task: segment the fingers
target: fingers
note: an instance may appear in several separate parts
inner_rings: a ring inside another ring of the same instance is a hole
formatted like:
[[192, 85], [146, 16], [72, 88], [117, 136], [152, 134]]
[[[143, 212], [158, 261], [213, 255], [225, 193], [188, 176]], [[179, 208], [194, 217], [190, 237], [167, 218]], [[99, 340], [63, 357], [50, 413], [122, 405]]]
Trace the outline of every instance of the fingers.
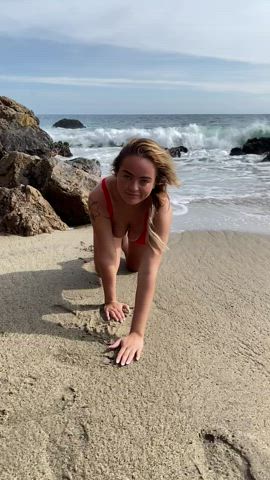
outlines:
[[113, 303], [105, 305], [104, 308], [106, 315], [107, 320], [113, 319], [114, 320], [120, 322], [124, 321], [125, 317], [129, 312], [129, 306], [126, 304], [122, 304], [117, 302], [113, 302]]
[[119, 347], [121, 343], [121, 338], [118, 339], [113, 343], [109, 345], [108, 346], [109, 349], [114, 349]]
[[127, 304], [123, 304], [122, 309], [125, 314], [128, 314], [130, 311], [130, 309], [128, 305]]
[[122, 311], [119, 311], [118, 309], [111, 307], [106, 307], [105, 305], [104, 310], [106, 314], [106, 317], [108, 321], [111, 319], [121, 322], [125, 319], [125, 317]]
[[123, 345], [119, 352], [117, 356], [116, 361], [117, 364], [121, 363], [122, 367], [125, 364], [123, 360], [124, 359], [124, 355], [126, 351], [126, 347], [123, 347]]
[[127, 358], [126, 363], [127, 365], [131, 363], [133, 360], [135, 356], [135, 352], [136, 353], [133, 349], [129, 354]]
[[112, 310], [111, 309], [110, 314], [112, 318], [113, 319], [119, 322], [122, 322], [123, 320], [123, 318], [120, 312], [116, 310]]
[[[121, 366], [128, 365], [134, 360], [139, 360], [141, 356], [142, 350], [142, 349], [137, 350], [133, 348], [122, 345], [122, 346], [119, 351], [116, 358], [116, 364], [120, 364]], [[119, 348], [120, 345], [121, 347], [122, 339], [120, 338], [113, 343], [107, 346], [107, 348], [112, 350], [115, 349]]]
[[136, 357], [135, 357], [137, 361], [139, 361], [141, 357], [142, 353], [142, 349], [139, 349], [136, 353]]
[[135, 355], [136, 351], [134, 348], [130, 348], [122, 347], [119, 352], [116, 359], [116, 363], [120, 363], [122, 367], [123, 366], [127, 364], [127, 365], [131, 363]]

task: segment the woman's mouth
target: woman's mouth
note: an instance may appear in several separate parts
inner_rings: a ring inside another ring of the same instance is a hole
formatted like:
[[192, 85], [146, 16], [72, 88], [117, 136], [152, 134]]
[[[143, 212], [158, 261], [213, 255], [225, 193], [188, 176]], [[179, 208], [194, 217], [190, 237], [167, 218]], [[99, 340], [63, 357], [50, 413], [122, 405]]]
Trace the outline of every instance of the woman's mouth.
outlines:
[[140, 196], [141, 195], [133, 193], [127, 192], [126, 193], [128, 196], [136, 198]]

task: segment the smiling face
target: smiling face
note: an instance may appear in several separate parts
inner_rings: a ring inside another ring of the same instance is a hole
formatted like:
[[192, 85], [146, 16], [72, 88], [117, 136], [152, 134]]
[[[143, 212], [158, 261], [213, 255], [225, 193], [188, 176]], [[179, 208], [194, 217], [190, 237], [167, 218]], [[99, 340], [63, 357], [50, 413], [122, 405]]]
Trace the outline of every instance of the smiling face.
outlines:
[[130, 205], [137, 205], [146, 199], [151, 193], [155, 185], [156, 175], [156, 169], [153, 163], [146, 158], [135, 155], [131, 155], [124, 158], [119, 169], [116, 176], [118, 193], [125, 202]]

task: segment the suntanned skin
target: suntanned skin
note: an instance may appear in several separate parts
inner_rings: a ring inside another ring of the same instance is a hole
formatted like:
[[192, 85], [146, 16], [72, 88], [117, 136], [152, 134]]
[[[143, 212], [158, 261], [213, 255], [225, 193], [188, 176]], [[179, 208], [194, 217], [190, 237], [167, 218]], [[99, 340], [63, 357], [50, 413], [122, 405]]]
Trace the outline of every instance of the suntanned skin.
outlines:
[[[131, 363], [134, 359], [138, 360], [142, 354], [145, 330], [154, 294], [157, 275], [161, 259], [161, 252], [155, 251], [147, 244], [141, 245], [134, 242], [143, 231], [145, 217], [151, 206], [151, 192], [155, 185], [156, 175], [156, 169], [153, 163], [146, 158], [135, 156], [128, 156], [123, 161], [117, 174], [106, 178], [106, 182], [113, 205], [113, 225], [110, 220], [104, 195], [100, 184], [89, 194], [89, 211], [94, 233], [94, 259], [97, 272], [101, 276], [104, 293], [105, 304], [104, 308], [107, 318], [122, 322], [128, 310], [128, 305], [118, 302], [116, 291], [116, 277], [120, 262], [121, 250], [125, 252], [127, 268], [132, 271], [138, 272], [134, 311], [129, 335], [116, 341], [108, 348], [113, 349], [120, 348], [115, 362], [125, 365]], [[171, 222], [172, 214], [168, 197], [164, 194], [162, 205], [156, 213], [153, 221], [155, 231], [166, 245], [167, 244]]]

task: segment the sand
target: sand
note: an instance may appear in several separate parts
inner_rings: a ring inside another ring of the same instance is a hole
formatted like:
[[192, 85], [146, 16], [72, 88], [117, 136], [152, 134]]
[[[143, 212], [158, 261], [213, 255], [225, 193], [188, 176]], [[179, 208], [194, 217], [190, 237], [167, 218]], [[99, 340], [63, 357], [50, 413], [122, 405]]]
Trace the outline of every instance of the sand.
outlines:
[[[148, 322], [144, 354], [141, 360], [127, 367], [115, 366], [111, 353], [107, 353], [103, 340], [129, 332], [130, 317], [123, 326], [103, 320], [101, 306], [103, 300], [101, 287], [93, 270], [92, 231], [89, 227], [30, 238], [0, 236], [0, 301], [1, 307], [0, 330], [0, 476], [1, 480], [52, 480], [56, 479], [127, 480], [183, 479], [198, 480], [270, 480], [270, 236], [218, 232], [189, 232], [171, 235], [170, 249], [165, 255], [160, 271], [151, 317]], [[127, 274], [123, 268], [118, 278], [119, 298], [133, 305], [136, 274]]]

